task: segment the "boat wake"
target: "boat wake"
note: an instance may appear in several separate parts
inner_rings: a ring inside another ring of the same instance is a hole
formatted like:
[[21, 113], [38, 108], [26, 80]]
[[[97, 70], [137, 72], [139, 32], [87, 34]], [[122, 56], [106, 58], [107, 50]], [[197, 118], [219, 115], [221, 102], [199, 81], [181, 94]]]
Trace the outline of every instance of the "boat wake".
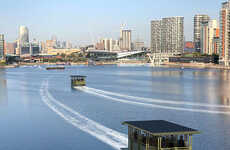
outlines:
[[140, 97], [132, 96], [118, 93], [107, 91], [97, 89], [88, 87], [84, 87], [82, 88], [90, 91], [93, 91], [98, 93], [103, 94], [114, 96], [127, 98], [130, 99], [134, 99], [138, 101], [154, 103], [168, 104], [179, 105], [187, 105], [194, 106], [205, 107], [222, 108], [230, 108], [230, 106], [222, 105], [216, 105], [203, 103], [199, 103], [187, 102], [177, 101], [163, 100], [150, 98]]
[[[109, 100], [115, 101], [117, 102], [135, 105], [140, 106], [148, 107], [153, 108], [157, 108], [170, 110], [185, 111], [190, 112], [194, 112], [210, 114], [221, 114], [230, 115], [230, 112], [221, 111], [215, 110], [210, 110], [190, 108], [176, 107], [172, 106], [168, 106], [164, 105], [154, 104], [154, 102], [157, 103], [173, 104], [182, 105], [191, 105], [195, 106], [214, 107], [226, 107], [228, 106], [216, 105], [211, 105], [205, 106], [205, 104], [199, 103], [192, 103], [180, 102], [168, 101], [164, 102], [163, 100], [153, 100], [155, 99], [137, 97], [110, 92], [92, 88], [86, 87], [82, 87], [80, 88], [76, 87], [76, 89], [83, 91], [90, 94], [105, 98]], [[146, 102], [153, 102], [151, 103], [144, 103]], [[117, 97], [112, 97], [111, 95], [115, 96]], [[138, 101], [134, 101], [136, 100], [140, 100]], [[124, 98], [126, 99], [123, 99]], [[140, 101], [141, 100], [141, 103]]]
[[127, 137], [125, 134], [118, 132], [112, 129], [106, 127], [82, 115], [71, 108], [65, 105], [57, 100], [49, 93], [48, 88], [48, 81], [42, 83], [42, 85], [40, 89], [40, 94], [43, 102], [53, 111], [67, 122], [71, 124], [75, 127], [91, 135], [101, 141], [109, 145], [113, 148], [119, 150], [126, 147], [128, 142]]

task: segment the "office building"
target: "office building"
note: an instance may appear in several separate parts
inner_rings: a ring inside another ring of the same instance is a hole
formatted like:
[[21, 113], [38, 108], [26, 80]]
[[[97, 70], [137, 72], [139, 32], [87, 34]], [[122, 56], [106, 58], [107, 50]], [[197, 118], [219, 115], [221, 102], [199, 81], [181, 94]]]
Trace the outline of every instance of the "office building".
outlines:
[[182, 54], [184, 49], [184, 17], [171, 17], [167, 18], [163, 18], [162, 20], [155, 20], [151, 21], [151, 48], [152, 52], [157, 53], [165, 53]]
[[19, 40], [21, 45], [29, 43], [29, 31], [27, 27], [25, 26], [20, 26], [19, 33]]
[[201, 50], [200, 38], [201, 30], [201, 25], [202, 23], [206, 23], [209, 22], [210, 18], [208, 15], [198, 14], [194, 16], [194, 38], [195, 50], [198, 52], [202, 51]]
[[123, 28], [120, 32], [120, 44], [119, 42], [120, 46], [119, 44], [121, 50], [130, 50], [128, 51], [132, 50], [131, 47], [132, 40], [131, 37], [131, 30], [123, 30]]
[[4, 57], [4, 44], [5, 46], [4, 35], [2, 34], [0, 34], [0, 59], [1, 61]]
[[229, 36], [230, 28], [230, 1], [229, 1], [222, 3], [222, 7], [220, 11], [220, 63], [226, 66], [229, 66], [230, 64], [230, 34]]

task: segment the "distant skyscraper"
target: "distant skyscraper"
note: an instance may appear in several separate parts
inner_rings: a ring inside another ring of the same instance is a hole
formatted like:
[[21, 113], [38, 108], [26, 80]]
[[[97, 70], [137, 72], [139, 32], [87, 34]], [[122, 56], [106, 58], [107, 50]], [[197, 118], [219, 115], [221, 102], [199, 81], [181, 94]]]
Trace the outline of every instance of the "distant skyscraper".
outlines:
[[167, 18], [163, 18], [162, 20], [157, 20], [151, 21], [151, 50], [155, 53], [170, 53], [179, 54], [183, 53], [184, 47], [184, 17], [171, 17]]
[[29, 43], [29, 31], [27, 27], [25, 26], [20, 26], [19, 33], [19, 40], [21, 45]]
[[132, 40], [131, 37], [131, 30], [123, 30], [123, 29], [119, 32], [121, 32], [120, 35], [121, 36], [120, 39], [120, 44], [119, 42], [120, 46], [120, 49], [123, 50], [132, 50], [131, 47]]
[[198, 14], [194, 16], [194, 38], [195, 50], [198, 52], [202, 51], [201, 50], [200, 40], [201, 24], [204, 23], [209, 22], [210, 18], [208, 15], [204, 15]]
[[4, 58], [4, 44], [5, 46], [4, 35], [3, 34], [0, 34], [0, 60]]
[[222, 2], [222, 7], [220, 11], [220, 63], [226, 65], [224, 66], [229, 66], [230, 64], [230, 34], [229, 36], [230, 28], [230, 1], [228, 1], [223, 3]]

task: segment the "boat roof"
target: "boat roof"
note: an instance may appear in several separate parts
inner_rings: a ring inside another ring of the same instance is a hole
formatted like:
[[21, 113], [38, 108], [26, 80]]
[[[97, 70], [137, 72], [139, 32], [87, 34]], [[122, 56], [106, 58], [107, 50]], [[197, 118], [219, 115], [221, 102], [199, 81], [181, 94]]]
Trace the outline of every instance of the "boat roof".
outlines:
[[177, 124], [170, 122], [162, 120], [151, 120], [149, 121], [126, 121], [121, 124], [126, 125], [127, 125], [130, 127], [135, 128], [135, 129], [144, 131], [150, 134], [156, 136], [169, 135], [173, 135], [190, 134], [197, 134], [201, 133], [197, 130], [190, 128]]
[[79, 78], [86, 78], [88, 76], [78, 75], [71, 75], [71, 78], [76, 78], [74, 77]]

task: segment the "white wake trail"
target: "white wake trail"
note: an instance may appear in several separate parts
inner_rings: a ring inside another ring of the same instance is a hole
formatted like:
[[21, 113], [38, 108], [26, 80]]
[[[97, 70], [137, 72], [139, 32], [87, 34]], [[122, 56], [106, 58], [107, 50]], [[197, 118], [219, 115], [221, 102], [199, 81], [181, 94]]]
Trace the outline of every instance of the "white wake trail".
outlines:
[[[120, 148], [122, 148], [127, 147], [127, 143], [128, 143], [126, 135], [106, 127], [94, 121], [87, 118], [88, 117], [83, 116], [69, 107], [65, 105], [58, 101], [54, 98], [52, 96], [48, 91], [48, 82], [44, 83], [43, 82], [40, 92], [43, 102], [52, 110], [66, 121], [74, 126], [87, 133], [93, 136], [99, 140], [109, 145], [115, 149], [120, 150]], [[71, 112], [73, 116], [70, 115]]]
[[222, 108], [230, 108], [230, 106], [220, 105], [216, 105], [201, 103], [184, 102], [176, 101], [163, 100], [148, 98], [132, 96], [118, 93], [116, 93], [108, 91], [101, 90], [93, 88], [87, 87], [83, 87], [86, 89], [94, 91], [98, 93], [109, 95], [111, 95], [121, 97], [137, 100], [145, 102], [152, 102], [166, 104], [184, 105], [197, 106], [205, 107]]
[[181, 108], [179, 107], [166, 106], [153, 104], [144, 103], [132, 101], [124, 99], [117, 98], [106, 95], [93, 91], [90, 90], [86, 88], [78, 88], [76, 89], [81, 90], [87, 93], [102, 97], [103, 97], [110, 100], [122, 103], [130, 104], [135, 105], [148, 107], [153, 108], [157, 108], [171, 110], [185, 111], [192, 112], [196, 112], [210, 114], [221, 114], [230, 115], [230, 112], [216, 111], [200, 109]]

